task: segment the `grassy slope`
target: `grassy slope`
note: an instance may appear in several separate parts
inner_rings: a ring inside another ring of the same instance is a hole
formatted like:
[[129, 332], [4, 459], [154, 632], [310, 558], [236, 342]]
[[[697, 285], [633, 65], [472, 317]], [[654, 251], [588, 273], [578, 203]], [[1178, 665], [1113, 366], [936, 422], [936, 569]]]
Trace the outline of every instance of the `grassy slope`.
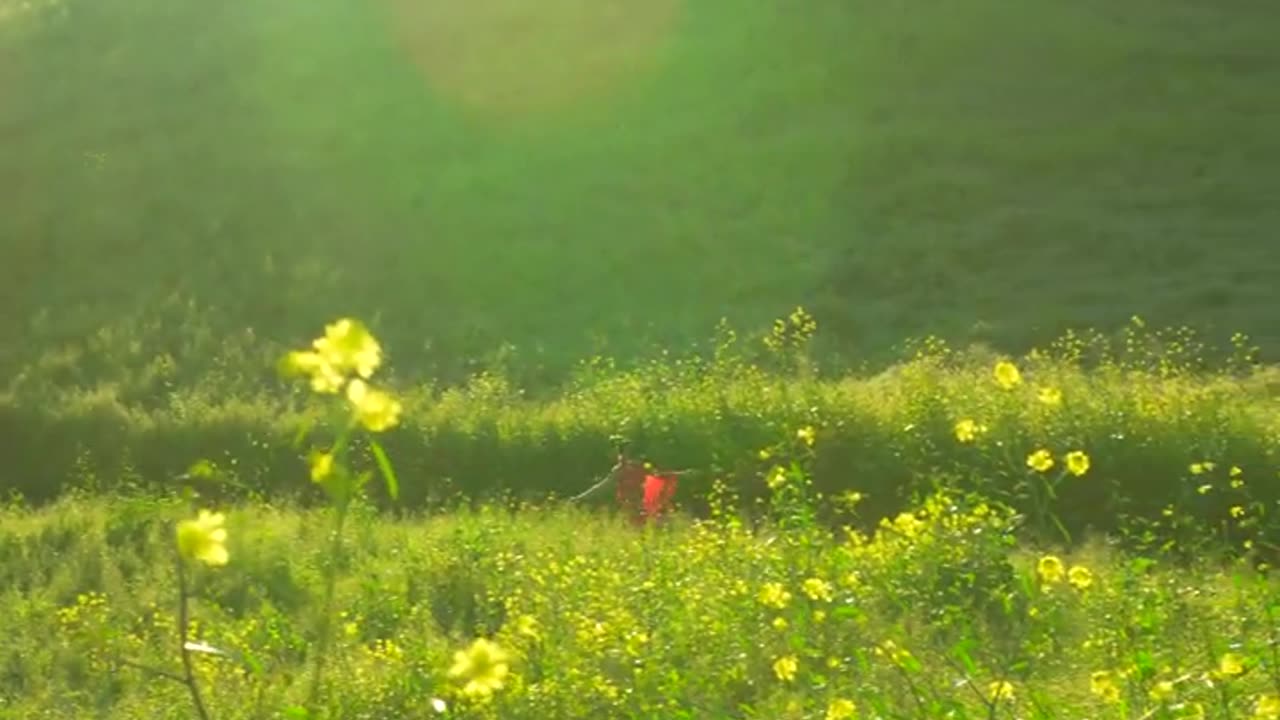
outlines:
[[[68, 21], [32, 36], [10, 20], [2, 46], [9, 64], [1, 109], [0, 287], [6, 343], [0, 369], [179, 293], [211, 307], [206, 322], [216, 335], [248, 326], [273, 337], [307, 337], [319, 321], [339, 312], [383, 313], [377, 328], [412, 375], [423, 376], [509, 339], [558, 367], [604, 342], [625, 356], [652, 339], [674, 344], [703, 336], [721, 314], [750, 325], [804, 302], [845, 349], [873, 358], [905, 336], [929, 332], [1017, 347], [1073, 324], [1113, 325], [1130, 314], [1254, 333], [1272, 350], [1279, 338], [1267, 312], [1277, 299], [1274, 189], [1280, 164], [1279, 52], [1270, 41], [1279, 22], [1262, 1], [1218, 8], [1192, 2], [944, 3], [923, 14], [899, 4], [823, 0], [796, 14], [773, 2], [689, 4], [669, 35], [606, 93], [544, 114], [476, 112], [428, 86], [388, 24], [403, 20], [392, 5], [263, 2], [250, 8], [67, 0]], [[558, 57], [589, 73], [610, 63], [610, 44], [570, 38], [512, 55], [502, 44], [537, 33], [519, 30], [478, 40], [493, 57], [492, 79], [483, 56], [468, 67], [470, 82], [509, 81], [513, 66], [541, 67]], [[198, 330], [169, 323], [153, 331], [171, 346]], [[565, 74], [530, 77], [545, 86]]]

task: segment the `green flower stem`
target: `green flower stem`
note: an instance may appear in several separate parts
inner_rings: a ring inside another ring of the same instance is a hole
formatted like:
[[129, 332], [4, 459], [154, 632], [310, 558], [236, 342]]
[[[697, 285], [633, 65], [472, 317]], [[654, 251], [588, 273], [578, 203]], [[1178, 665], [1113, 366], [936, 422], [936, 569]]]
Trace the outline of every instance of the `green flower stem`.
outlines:
[[358, 424], [353, 419], [335, 442], [331, 450], [334, 457], [335, 471], [341, 480], [331, 491], [330, 495], [335, 515], [331, 543], [324, 574], [325, 589], [309, 698], [309, 705], [314, 708], [319, 698], [323, 685], [323, 676], [332, 634], [332, 619], [338, 562], [343, 550], [343, 532], [353, 491], [352, 480], [345, 467], [344, 456], [352, 432]]
[[177, 560], [177, 577], [179, 585], [178, 628], [181, 655], [184, 669], [183, 682], [188, 687], [197, 715], [202, 720], [209, 720], [209, 716], [205, 707], [194, 673], [194, 667], [190, 653], [187, 648], [189, 629], [189, 592], [186, 577], [186, 569], [183, 559], [179, 553]]

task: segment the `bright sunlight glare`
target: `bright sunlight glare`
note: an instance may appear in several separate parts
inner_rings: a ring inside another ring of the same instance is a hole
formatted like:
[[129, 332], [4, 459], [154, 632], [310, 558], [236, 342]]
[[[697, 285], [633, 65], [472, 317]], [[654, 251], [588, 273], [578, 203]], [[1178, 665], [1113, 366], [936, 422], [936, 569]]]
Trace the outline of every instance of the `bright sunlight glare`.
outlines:
[[681, 13], [681, 0], [545, 0], [535, 3], [524, 0], [480, 0], [465, 3], [442, 0], [386, 0], [393, 33], [434, 90], [465, 109], [499, 117], [518, 117], [560, 109], [567, 105], [607, 94], [656, 65]]

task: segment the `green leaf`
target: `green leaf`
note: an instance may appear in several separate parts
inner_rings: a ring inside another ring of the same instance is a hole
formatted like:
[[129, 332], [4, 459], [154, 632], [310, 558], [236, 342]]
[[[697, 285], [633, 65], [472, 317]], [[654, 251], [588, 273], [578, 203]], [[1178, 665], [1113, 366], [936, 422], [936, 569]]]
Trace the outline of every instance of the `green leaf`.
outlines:
[[290, 720], [308, 720], [311, 716], [310, 712], [304, 707], [295, 705], [287, 708], [284, 710], [283, 715]]
[[398, 481], [388, 457], [381, 445], [375, 440], [370, 440], [373, 455], [384, 478], [389, 496], [394, 500], [398, 499], [399, 487]]

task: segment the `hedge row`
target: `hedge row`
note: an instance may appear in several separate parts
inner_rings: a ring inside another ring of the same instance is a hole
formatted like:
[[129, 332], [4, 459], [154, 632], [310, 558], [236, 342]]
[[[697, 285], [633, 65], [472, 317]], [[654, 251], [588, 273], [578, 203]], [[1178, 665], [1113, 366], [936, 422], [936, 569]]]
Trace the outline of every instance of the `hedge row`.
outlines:
[[[459, 492], [468, 497], [571, 495], [584, 489], [612, 463], [612, 436], [621, 435], [658, 466], [696, 469], [681, 487], [682, 499], [696, 510], [713, 479], [725, 479], [747, 499], [764, 492], [762, 448], [790, 442], [801, 427], [816, 428], [812, 470], [815, 486], [826, 495], [853, 489], [868, 497], [869, 513], [888, 513], [941, 477], [1013, 497], [1017, 481], [1031, 473], [1024, 460], [1034, 449], [1050, 449], [1060, 469], [1065, 452], [1082, 449], [1092, 460], [1088, 474], [1064, 480], [1054, 510], [1072, 528], [1109, 526], [1121, 512], [1154, 516], [1170, 503], [1214, 521], [1245, 499], [1275, 510], [1280, 499], [1280, 411], [1275, 371], [1204, 374], [1106, 364], [1087, 370], [1072, 362], [1034, 357], [1020, 361], [1024, 382], [1009, 390], [994, 382], [990, 363], [958, 363], [947, 357], [923, 356], [876, 377], [824, 379], [798, 373], [784, 378], [745, 363], [668, 362], [636, 370], [587, 372], [555, 398], [532, 400], [497, 376], [482, 374], [463, 387], [406, 389], [404, 423], [381, 438], [401, 475], [402, 503], [412, 507]], [[214, 387], [170, 393], [163, 403], [133, 404], [106, 387], [62, 392], [50, 397], [0, 396], [1, 489], [41, 502], [69, 490], [112, 491], [127, 486], [175, 486], [176, 478], [197, 459], [208, 459], [240, 485], [268, 496], [309, 492], [306, 467], [293, 441], [308, 414], [308, 397], [284, 391], [247, 398], [219, 398]], [[969, 418], [988, 429], [971, 444], [956, 439], [955, 424]], [[1062, 403], [1053, 407], [1039, 398], [1046, 386], [1061, 391]], [[1196, 476], [1190, 466], [1208, 461], [1213, 469]], [[1249, 483], [1231, 488], [1231, 467]], [[1214, 482], [1217, 492], [1192, 492]]]

